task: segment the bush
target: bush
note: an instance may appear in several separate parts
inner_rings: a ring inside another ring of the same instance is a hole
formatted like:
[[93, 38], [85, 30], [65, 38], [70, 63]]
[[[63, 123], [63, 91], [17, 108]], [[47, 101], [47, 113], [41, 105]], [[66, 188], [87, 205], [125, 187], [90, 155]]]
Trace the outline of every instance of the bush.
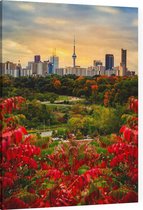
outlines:
[[81, 143], [72, 139], [67, 143], [52, 142], [48, 148], [42, 150], [31, 143], [31, 136], [25, 136], [27, 133], [26, 129], [14, 121], [12, 113], [14, 109], [19, 109], [24, 100], [24, 99], [19, 97], [2, 100], [0, 104], [1, 112], [0, 118], [5, 122], [1, 126], [1, 135], [2, 133], [0, 153], [3, 155], [1, 164], [2, 172], [0, 179], [2, 180], [2, 199], [1, 208], [4, 209], [36, 208], [66, 206], [102, 204], [137, 202], [138, 200], [138, 115], [138, 101], [134, 98], [130, 98], [130, 109], [135, 112], [136, 119], [134, 115], [131, 122], [122, 126], [118, 135], [112, 135], [112, 144], [109, 144], [108, 139], [103, 138], [97, 142], [89, 143]]

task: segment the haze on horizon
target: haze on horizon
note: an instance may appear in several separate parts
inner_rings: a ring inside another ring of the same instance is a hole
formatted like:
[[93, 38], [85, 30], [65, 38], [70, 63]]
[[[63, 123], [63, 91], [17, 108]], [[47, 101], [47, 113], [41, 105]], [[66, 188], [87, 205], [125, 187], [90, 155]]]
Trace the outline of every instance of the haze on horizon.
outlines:
[[127, 49], [127, 67], [131, 70], [138, 71], [138, 8], [99, 6], [65, 4], [30, 2], [12, 2], [4, 1], [3, 4], [3, 50], [3, 61], [12, 61], [17, 63], [19, 59], [23, 67], [26, 66], [28, 61], [32, 61], [35, 55], [41, 55], [42, 61], [47, 60], [53, 53], [53, 51], [56, 47], [56, 53], [60, 60], [60, 67], [72, 66], [73, 40], [75, 34], [76, 40], [76, 53], [77, 55], [76, 64], [83, 67], [87, 67], [93, 65], [93, 60], [100, 60], [105, 64], [105, 54], [109, 53], [114, 54], [115, 66], [119, 66], [121, 59], [121, 48]]

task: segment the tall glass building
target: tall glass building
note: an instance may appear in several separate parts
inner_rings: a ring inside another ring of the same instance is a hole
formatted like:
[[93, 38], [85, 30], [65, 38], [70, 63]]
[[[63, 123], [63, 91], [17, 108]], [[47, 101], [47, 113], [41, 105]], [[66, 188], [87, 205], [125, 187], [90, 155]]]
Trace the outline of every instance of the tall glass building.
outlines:
[[105, 70], [108, 70], [113, 68], [114, 66], [114, 55], [112, 54], [106, 54], [105, 57]]
[[58, 67], [59, 69], [59, 57], [54, 55], [50, 57], [50, 61], [53, 65], [53, 72], [55, 75], [55, 71]]
[[127, 50], [123, 49], [121, 49], [121, 63], [125, 68], [126, 70], [127, 66]]

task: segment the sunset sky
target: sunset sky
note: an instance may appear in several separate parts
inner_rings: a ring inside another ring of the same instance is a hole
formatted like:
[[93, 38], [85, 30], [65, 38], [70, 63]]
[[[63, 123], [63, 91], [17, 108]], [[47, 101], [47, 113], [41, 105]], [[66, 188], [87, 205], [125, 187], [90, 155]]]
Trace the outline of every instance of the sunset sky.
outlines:
[[127, 65], [130, 70], [136, 70], [137, 73], [138, 65], [138, 12], [137, 8], [95, 6], [73, 5], [61, 4], [18, 2], [6, 2], [3, 3], [3, 61], [9, 60], [17, 63], [19, 59], [23, 67], [27, 65], [27, 62], [33, 60], [34, 55], [41, 55], [41, 60], [48, 60], [53, 53], [53, 51], [56, 47], [56, 53], [60, 60], [60, 67], [71, 66], [72, 64], [73, 42], [74, 34], [76, 39], [76, 49], [77, 59], [76, 64], [85, 67], [91, 66], [94, 59], [101, 60], [105, 65], [105, 54], [108, 53], [114, 54], [116, 67], [120, 64], [121, 56], [121, 48], [128, 49], [128, 56]]

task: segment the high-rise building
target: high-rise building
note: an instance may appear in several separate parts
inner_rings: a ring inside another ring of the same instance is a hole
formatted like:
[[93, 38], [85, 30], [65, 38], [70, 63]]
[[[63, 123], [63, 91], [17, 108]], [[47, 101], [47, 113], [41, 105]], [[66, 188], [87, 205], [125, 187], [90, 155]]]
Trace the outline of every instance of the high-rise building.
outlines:
[[7, 61], [5, 64], [5, 68], [4, 71], [5, 69], [4, 73], [7, 74], [12, 75], [13, 72], [16, 68], [17, 64], [13, 63], [14, 62]]
[[97, 66], [101, 65], [102, 67], [103, 63], [99, 60], [94, 60], [93, 62], [93, 66]]
[[128, 75], [127, 74], [127, 50], [123, 49], [121, 49], [121, 61], [120, 65], [122, 68], [121, 67], [122, 71], [122, 76]]
[[55, 55], [54, 55], [50, 57], [50, 61], [53, 65], [53, 72], [55, 75], [55, 71], [58, 67], [59, 69], [59, 57]]
[[114, 55], [112, 54], [106, 54], [105, 57], [105, 69], [107, 70], [111, 70], [114, 66]]
[[27, 67], [30, 71], [31, 70], [33, 65], [33, 61], [29, 61]]
[[20, 61], [21, 60], [19, 60], [15, 70], [15, 77], [20, 77], [21, 75], [21, 71], [22, 67]]
[[32, 75], [37, 75], [37, 63], [35, 62], [33, 62], [32, 67]]
[[73, 61], [73, 66], [75, 69], [76, 65], [76, 60], [77, 56], [76, 56], [75, 43], [75, 39], [74, 37], [74, 40], [73, 53], [72, 57]]
[[37, 65], [37, 75], [38, 75], [42, 76], [43, 74], [43, 62], [38, 62]]
[[[50, 61], [48, 64], [48, 74], [53, 74], [53, 65]], [[56, 67], [55, 71], [57, 69]], [[56, 71], [55, 72], [56, 74]]]
[[43, 64], [43, 76], [46, 76], [48, 73], [48, 65], [49, 61], [44, 61]]
[[121, 49], [121, 62], [122, 66], [126, 67], [124, 68], [127, 69], [127, 50], [123, 49]]
[[36, 63], [40, 62], [41, 58], [40, 59], [40, 55], [35, 55], [34, 58], [34, 62]]

